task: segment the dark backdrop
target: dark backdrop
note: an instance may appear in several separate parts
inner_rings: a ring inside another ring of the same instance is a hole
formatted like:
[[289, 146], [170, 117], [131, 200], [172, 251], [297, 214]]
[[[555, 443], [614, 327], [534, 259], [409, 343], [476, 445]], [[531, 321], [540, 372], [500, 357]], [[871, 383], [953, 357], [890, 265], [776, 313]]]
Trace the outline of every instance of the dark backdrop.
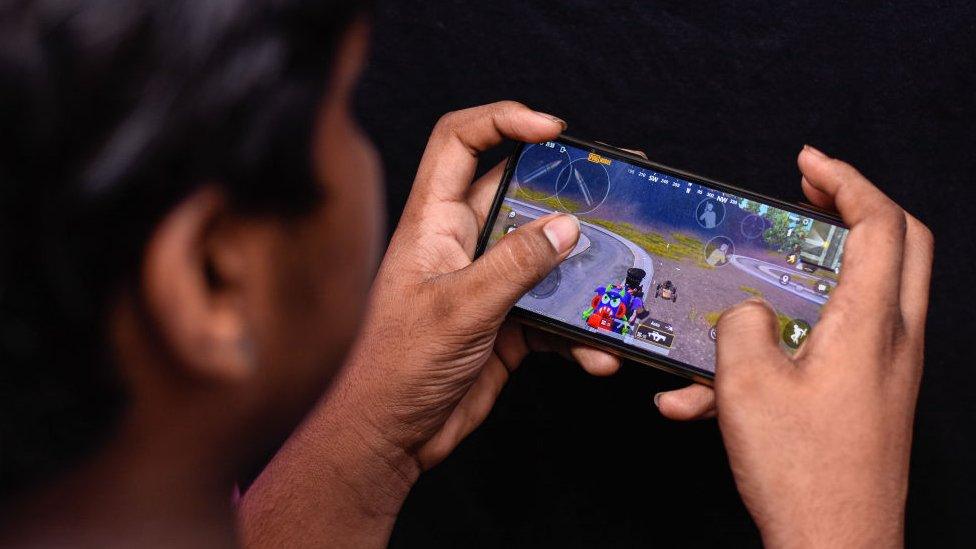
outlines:
[[[936, 233], [937, 249], [925, 374], [918, 412], [908, 512], [908, 536], [913, 546], [962, 545], [972, 520], [974, 391], [972, 345], [974, 289], [974, 161], [976, 10], [965, 3], [931, 2], [717, 2], [708, 9], [692, 9], [694, 2], [506, 1], [382, 2], [374, 29], [374, 58], [363, 80], [360, 112], [383, 154], [388, 175], [391, 224], [401, 209], [429, 132], [440, 113], [509, 97], [566, 118], [574, 135], [646, 150], [652, 159], [789, 199], [800, 199], [795, 156], [805, 142], [852, 163]], [[758, 536], [737, 496], [714, 421], [677, 425], [662, 420], [650, 403], [653, 392], [682, 385], [679, 379], [632, 364], [613, 379], [592, 379], [558, 358], [534, 357], [516, 373], [487, 422], [443, 464], [422, 477], [406, 503], [393, 537], [393, 546], [635, 545], [682, 538], [687, 546], [758, 545]]]

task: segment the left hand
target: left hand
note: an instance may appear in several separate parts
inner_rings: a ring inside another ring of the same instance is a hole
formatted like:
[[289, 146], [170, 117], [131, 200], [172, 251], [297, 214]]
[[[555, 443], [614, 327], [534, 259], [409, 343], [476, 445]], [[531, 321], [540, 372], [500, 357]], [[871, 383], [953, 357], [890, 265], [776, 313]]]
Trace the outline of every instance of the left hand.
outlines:
[[546, 216], [505, 236], [482, 257], [473, 261], [476, 244], [499, 184], [504, 166], [500, 165], [472, 184], [478, 154], [499, 144], [505, 138], [534, 143], [555, 138], [566, 126], [562, 121], [513, 102], [503, 102], [447, 114], [436, 125], [420, 165], [414, 187], [375, 282], [361, 341], [347, 369], [357, 386], [368, 392], [374, 405], [364, 412], [381, 435], [414, 457], [422, 469], [428, 469], [445, 458], [486, 417], [509, 376], [530, 351], [555, 351], [580, 363], [592, 375], [610, 375], [619, 368], [619, 360], [609, 354], [536, 331], [505, 317], [514, 303], [562, 261], [575, 246], [579, 233], [578, 221], [567, 215]]

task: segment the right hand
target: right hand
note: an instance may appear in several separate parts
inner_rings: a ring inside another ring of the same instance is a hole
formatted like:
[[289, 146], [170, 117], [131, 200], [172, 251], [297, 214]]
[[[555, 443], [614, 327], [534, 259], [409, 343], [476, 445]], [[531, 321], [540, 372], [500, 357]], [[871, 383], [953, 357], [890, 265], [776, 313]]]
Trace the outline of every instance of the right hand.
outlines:
[[903, 525], [915, 404], [922, 370], [924, 333], [934, 241], [927, 227], [901, 209], [847, 163], [829, 158], [812, 148], [805, 148], [798, 157], [804, 193], [817, 206], [837, 209], [851, 230], [845, 245], [844, 269], [839, 283], [814, 330], [792, 358], [778, 346], [778, 321], [767, 304], [753, 299], [729, 310], [719, 319], [715, 389], [718, 417], [733, 474], [742, 497], [768, 546], [900, 546], [903, 541]]

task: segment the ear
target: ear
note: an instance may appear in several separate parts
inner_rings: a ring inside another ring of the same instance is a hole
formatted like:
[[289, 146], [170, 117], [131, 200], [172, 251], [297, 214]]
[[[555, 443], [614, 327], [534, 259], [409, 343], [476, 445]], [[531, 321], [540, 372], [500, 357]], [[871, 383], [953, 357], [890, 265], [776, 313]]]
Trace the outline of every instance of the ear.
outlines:
[[209, 381], [234, 382], [250, 377], [256, 368], [255, 353], [248, 329], [242, 278], [247, 270], [245, 238], [231, 229], [233, 217], [224, 195], [214, 186], [207, 186], [197, 191], [173, 208], [158, 225], [149, 240], [144, 255], [142, 275], [142, 297], [146, 311], [165, 353], [191, 376]]

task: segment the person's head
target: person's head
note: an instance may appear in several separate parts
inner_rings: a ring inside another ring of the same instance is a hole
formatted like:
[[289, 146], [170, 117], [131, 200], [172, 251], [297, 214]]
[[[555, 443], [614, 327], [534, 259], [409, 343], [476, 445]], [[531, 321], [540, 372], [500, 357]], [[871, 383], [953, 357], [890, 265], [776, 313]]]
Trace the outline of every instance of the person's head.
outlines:
[[0, 488], [7, 492], [21, 481], [63, 470], [126, 436], [147, 448], [166, 447], [241, 468], [282, 438], [321, 393], [353, 340], [379, 250], [381, 214], [377, 157], [352, 115], [352, 91], [367, 45], [362, 3], [324, 0], [203, 0], [159, 2], [147, 0], [13, 1], [0, 6], [0, 271]]

